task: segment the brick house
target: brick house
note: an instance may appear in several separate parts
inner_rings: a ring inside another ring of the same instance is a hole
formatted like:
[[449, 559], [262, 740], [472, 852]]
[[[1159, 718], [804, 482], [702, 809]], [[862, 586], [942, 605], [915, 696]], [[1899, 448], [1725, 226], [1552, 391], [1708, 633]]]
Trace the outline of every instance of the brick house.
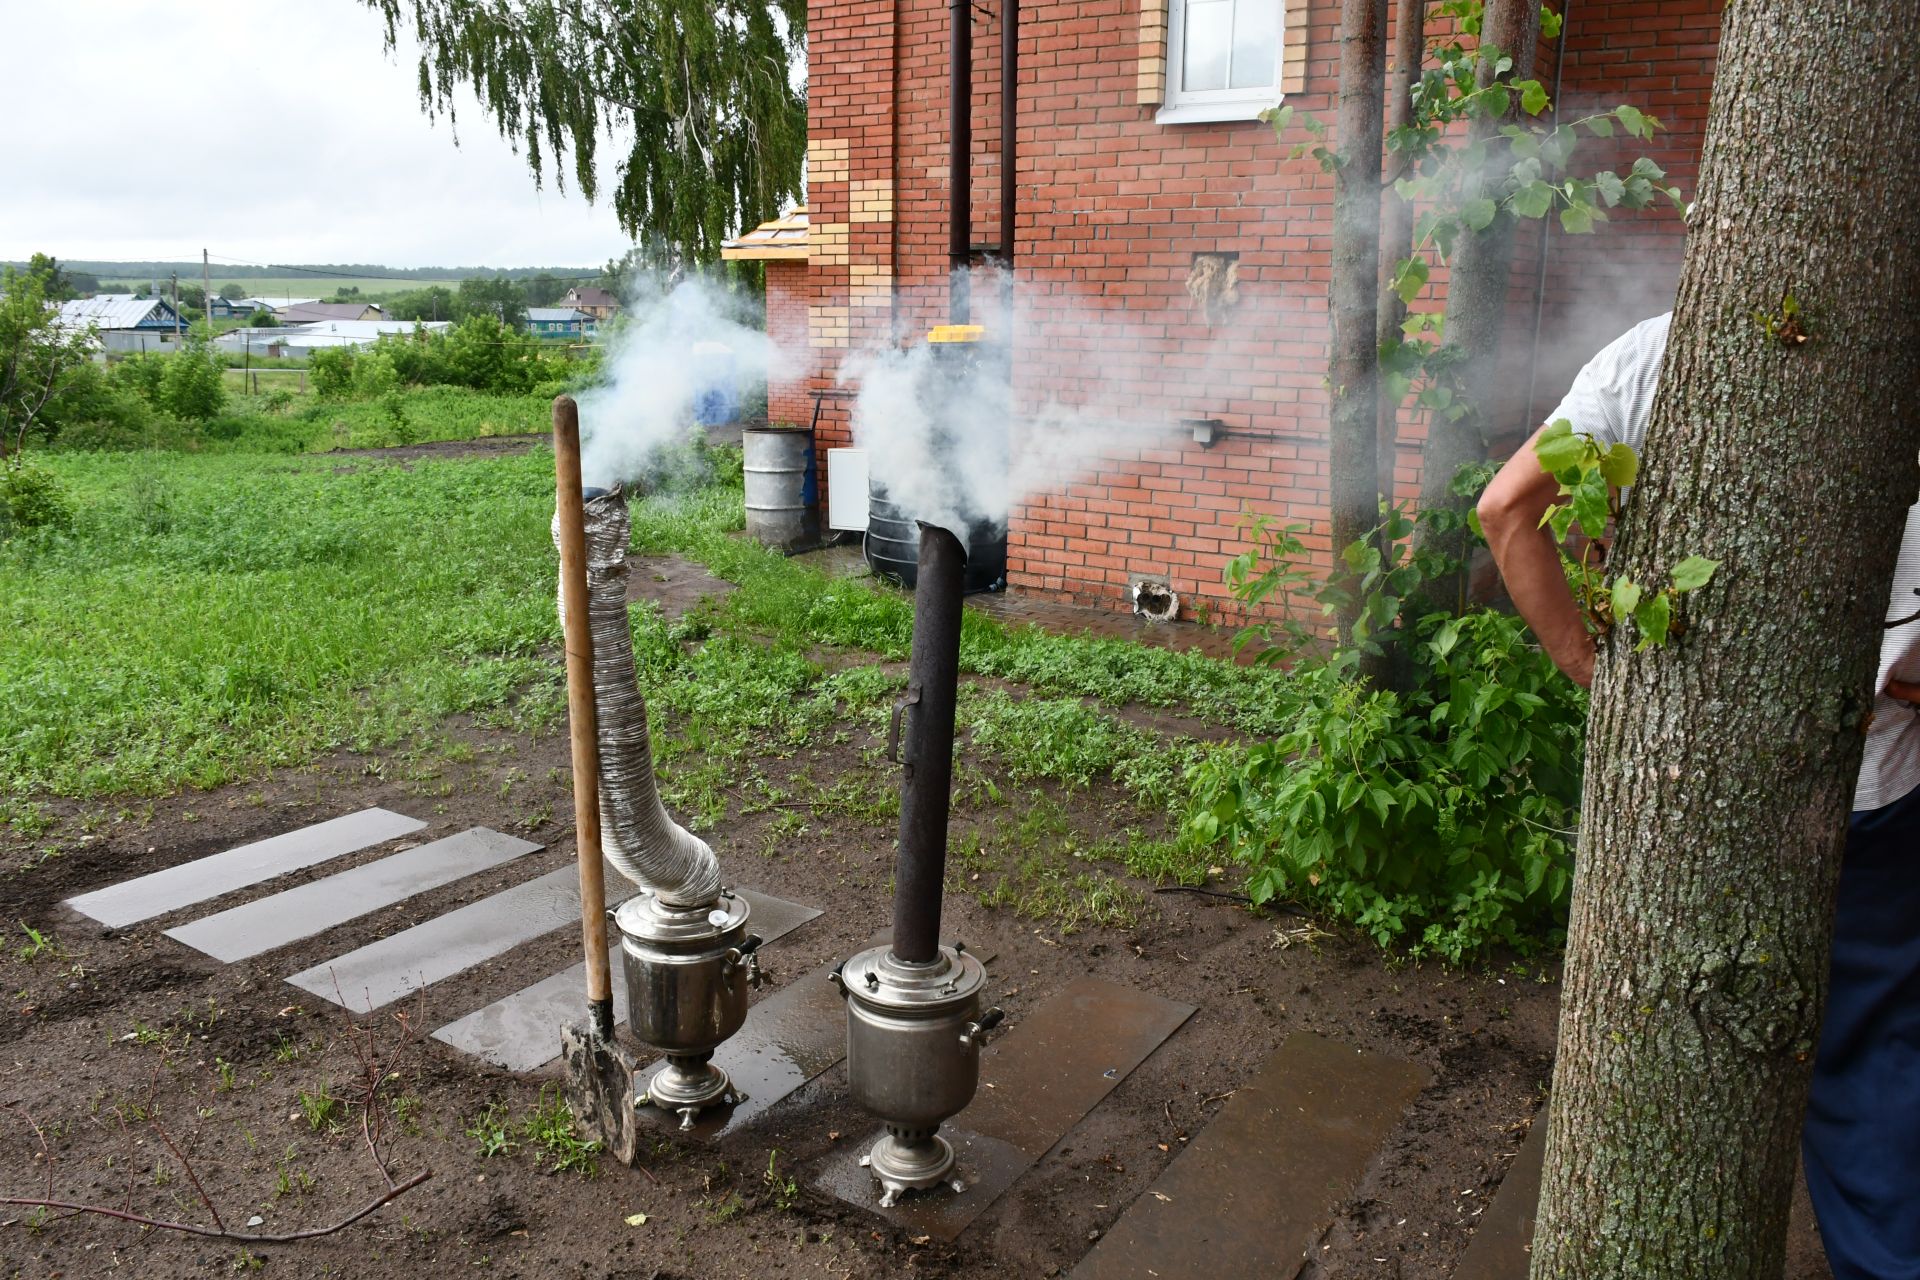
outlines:
[[[1128, 422], [1080, 475], [1026, 498], [1010, 517], [1009, 588], [1033, 594], [1125, 609], [1133, 578], [1163, 576], [1188, 600], [1227, 601], [1220, 568], [1242, 546], [1237, 520], [1247, 507], [1310, 526], [1309, 544], [1325, 555], [1327, 436], [1326, 360], [1331, 182], [1311, 159], [1292, 160], [1255, 113], [1280, 98], [1331, 122], [1337, 78], [1339, 5], [1333, 0], [1105, 0], [1029, 3], [1020, 12], [1016, 190], [1014, 394], [1017, 402], [1110, 406]], [[909, 341], [947, 318], [948, 5], [940, 0], [810, 0], [808, 179], [804, 258], [768, 263], [768, 323], [813, 360], [804, 378], [770, 388], [771, 417], [804, 423], [850, 352]], [[1498, 433], [1511, 443], [1552, 407], [1577, 365], [1616, 331], [1669, 305], [1682, 253], [1684, 229], [1672, 210], [1618, 215], [1594, 237], [1549, 232], [1543, 263], [1539, 223], [1521, 228], [1510, 297]], [[1582, 170], [1648, 152], [1690, 193], [1705, 122], [1719, 29], [1718, 0], [1571, 3], [1562, 41], [1542, 44], [1537, 78], [1558, 90], [1563, 119], [1627, 101], [1658, 117], [1668, 129], [1652, 144], [1582, 143]], [[997, 254], [1001, 154], [998, 1], [973, 6], [972, 241]], [[1213, 316], [1187, 293], [1198, 255], [1212, 255], [1236, 271], [1238, 307]], [[831, 397], [821, 404], [819, 449], [851, 442], [847, 401]], [[1404, 497], [1417, 481], [1419, 430], [1403, 425], [1396, 470]], [[1226, 436], [1203, 447], [1181, 419], [1219, 418]], [[1445, 272], [1437, 270], [1425, 307], [1441, 305]], [[989, 298], [976, 319], [1000, 323]]]

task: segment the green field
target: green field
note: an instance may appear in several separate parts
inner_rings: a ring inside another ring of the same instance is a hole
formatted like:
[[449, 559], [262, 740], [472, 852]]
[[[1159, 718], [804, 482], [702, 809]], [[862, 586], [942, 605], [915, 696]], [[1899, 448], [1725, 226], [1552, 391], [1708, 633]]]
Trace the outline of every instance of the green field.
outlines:
[[[365, 297], [381, 296], [439, 285], [457, 291], [461, 280], [401, 280], [371, 277], [297, 276], [235, 279], [214, 273], [211, 283], [216, 294], [231, 284], [243, 290], [245, 296], [273, 299], [332, 296], [343, 288], [357, 287]], [[102, 276], [101, 283], [104, 292], [128, 292], [152, 287], [153, 281], [147, 278]], [[181, 276], [181, 283], [199, 285], [201, 277], [197, 274], [191, 277]], [[163, 291], [168, 287], [168, 280], [159, 281]]]

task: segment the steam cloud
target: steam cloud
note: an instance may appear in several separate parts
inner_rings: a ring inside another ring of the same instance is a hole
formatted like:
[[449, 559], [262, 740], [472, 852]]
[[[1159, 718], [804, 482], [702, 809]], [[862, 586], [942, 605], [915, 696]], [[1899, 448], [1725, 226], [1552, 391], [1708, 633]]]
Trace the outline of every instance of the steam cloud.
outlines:
[[583, 477], [586, 484], [601, 488], [654, 476], [668, 447], [685, 442], [699, 399], [720, 387], [732, 388], [745, 375], [764, 368], [769, 378], [789, 377], [798, 366], [760, 329], [758, 320], [740, 299], [702, 280], [690, 279], [668, 288], [644, 287], [627, 304], [628, 323], [612, 342], [605, 366], [606, 383], [580, 396]]
[[[1325, 321], [1317, 295], [1307, 309], [1298, 295], [1262, 297], [1242, 286], [1241, 303], [1204, 345], [1167, 333], [1168, 324], [1190, 324], [1190, 317], [1122, 310], [1095, 297], [1072, 303], [1056, 292], [1014, 318], [1016, 351], [1033, 352], [1039, 342], [1069, 353], [1076, 381], [1106, 402], [1092, 407], [1049, 399], [1037, 405], [1015, 404], [998, 361], [987, 355], [963, 377], [941, 367], [928, 344], [854, 352], [837, 371], [840, 383], [857, 387], [852, 413], [855, 444], [867, 450], [870, 472], [893, 501], [922, 520], [951, 529], [964, 542], [971, 523], [1001, 522], [1030, 496], [1064, 487], [1099, 471], [1124, 468], [1145, 450], [1181, 448], [1178, 419], [1211, 415], [1228, 401], [1249, 399], [1245, 360], [1282, 343], [1304, 357], [1316, 352]], [[662, 479], [662, 460], [689, 432], [697, 401], [721, 382], [729, 386], [764, 369], [769, 379], [792, 378], [808, 367], [807, 352], [784, 351], [764, 332], [751, 308], [724, 290], [696, 278], [667, 289], [655, 285], [629, 304], [630, 322], [611, 345], [605, 385], [582, 395], [583, 473], [589, 485]], [[1670, 305], [1672, 279], [1652, 280], [1641, 278], [1584, 281], [1573, 306], [1557, 305], [1553, 295], [1535, 410], [1547, 412], [1581, 361], [1636, 322]], [[972, 291], [990, 325], [998, 321], [998, 281], [993, 273], [975, 272]]]

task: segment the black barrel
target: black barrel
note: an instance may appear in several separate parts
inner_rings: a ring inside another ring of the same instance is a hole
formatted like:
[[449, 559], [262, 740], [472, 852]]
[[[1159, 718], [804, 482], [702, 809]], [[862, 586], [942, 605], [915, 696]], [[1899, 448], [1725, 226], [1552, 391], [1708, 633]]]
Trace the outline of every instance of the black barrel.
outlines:
[[[870, 480], [868, 522], [864, 543], [864, 556], [873, 573], [910, 589], [916, 587], [920, 534], [914, 514], [889, 498], [885, 486]], [[968, 524], [964, 589], [969, 593], [999, 591], [1005, 588], [1007, 538], [1005, 522], [976, 519]]]

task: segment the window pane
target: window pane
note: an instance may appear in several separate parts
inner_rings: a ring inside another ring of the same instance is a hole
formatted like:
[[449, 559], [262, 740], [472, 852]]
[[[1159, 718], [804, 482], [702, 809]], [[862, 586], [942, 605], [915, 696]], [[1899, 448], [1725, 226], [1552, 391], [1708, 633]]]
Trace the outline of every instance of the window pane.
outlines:
[[1186, 0], [1181, 88], [1188, 91], [1220, 90], [1227, 87], [1234, 0]]
[[1280, 0], [1235, 0], [1231, 61], [1231, 87], [1236, 89], [1268, 87], [1275, 84], [1279, 52]]

